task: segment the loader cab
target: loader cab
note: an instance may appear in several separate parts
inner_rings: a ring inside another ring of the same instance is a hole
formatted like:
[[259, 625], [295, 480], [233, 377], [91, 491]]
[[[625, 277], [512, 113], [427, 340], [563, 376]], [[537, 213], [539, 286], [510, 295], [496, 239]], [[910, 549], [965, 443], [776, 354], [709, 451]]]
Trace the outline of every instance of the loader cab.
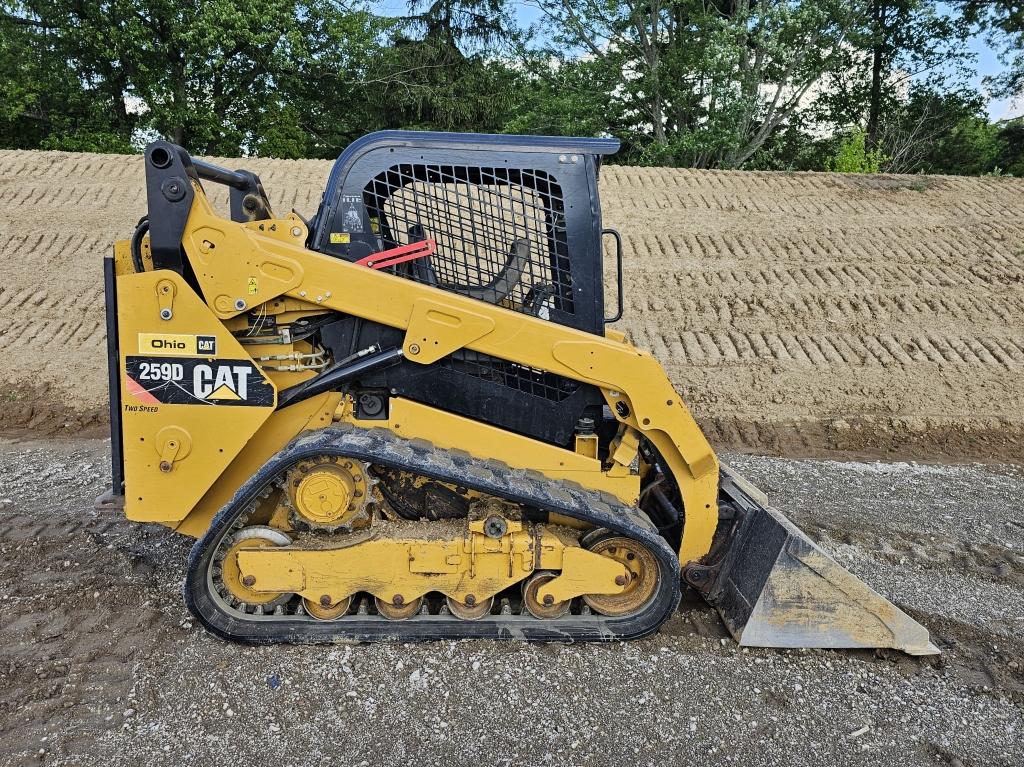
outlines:
[[[598, 191], [598, 170], [603, 157], [618, 150], [618, 140], [391, 131], [365, 135], [346, 148], [334, 165], [306, 246], [313, 250], [352, 262], [417, 242], [433, 241], [434, 253], [389, 268], [396, 275], [590, 333], [603, 334], [605, 325], [602, 262], [602, 229]], [[361, 381], [366, 403], [380, 403], [389, 395], [405, 397], [557, 445], [569, 445], [580, 422], [602, 422], [604, 401], [597, 387], [465, 349], [427, 366], [408, 361]], [[401, 331], [346, 316], [322, 330], [322, 339], [337, 360], [371, 345], [386, 349], [403, 344]], [[359, 418], [382, 417], [383, 406], [364, 409], [362, 393], [357, 400]]]
[[401, 276], [592, 333], [603, 333], [605, 320], [602, 269], [602, 231], [597, 175], [602, 157], [618, 150], [618, 140], [604, 139], [381, 131], [356, 140], [337, 158], [311, 231], [309, 248], [353, 262], [402, 245], [433, 240], [436, 252], [393, 268]]

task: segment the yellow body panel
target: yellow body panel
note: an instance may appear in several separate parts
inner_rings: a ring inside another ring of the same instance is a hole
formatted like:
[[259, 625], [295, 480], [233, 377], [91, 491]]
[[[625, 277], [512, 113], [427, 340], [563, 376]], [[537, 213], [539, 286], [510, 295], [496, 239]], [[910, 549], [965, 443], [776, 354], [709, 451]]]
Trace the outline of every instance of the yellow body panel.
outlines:
[[[599, 387], [616, 417], [628, 427], [608, 469], [586, 454], [554, 447], [415, 403], [393, 398], [389, 421], [362, 424], [389, 428], [403, 436], [424, 438], [444, 447], [457, 448], [611, 493], [629, 504], [636, 502], [639, 489], [633, 429], [644, 434], [661, 452], [683, 493], [685, 524], [679, 557], [685, 562], [698, 559], [708, 552], [717, 523], [718, 464], [716, 456], [657, 361], [613, 330], [601, 337], [304, 249], [306, 228], [296, 217], [242, 224], [215, 215], [199, 185], [182, 240], [206, 299], [206, 306], [177, 275], [160, 272], [126, 275], [124, 245], [119, 246], [118, 290], [122, 351], [138, 344], [137, 333], [216, 334], [220, 347], [240, 356], [251, 353], [229, 335], [240, 314], [258, 309], [270, 313], [334, 310], [405, 330], [404, 351], [409, 360], [429, 364], [457, 349], [466, 348]], [[128, 516], [170, 524], [192, 535], [201, 533], [216, 510], [267, 458], [303, 429], [324, 426], [333, 400], [271, 414], [272, 407], [196, 408], [161, 405], [159, 414], [124, 412]], [[204, 438], [191, 440], [195, 458], [178, 457], [171, 472], [160, 472], [161, 455], [150, 446], [162, 427], [172, 425]], [[311, 375], [267, 372], [278, 388]], [[174, 282], [171, 297], [154, 292], [160, 278]], [[177, 307], [171, 321], [160, 321], [159, 312], [171, 303]], [[121, 392], [126, 405], [132, 402], [130, 392]]]
[[230, 499], [234, 492], [275, 454], [295, 436], [303, 431], [325, 427], [331, 425], [333, 414], [341, 398], [341, 394], [329, 393], [296, 404], [273, 413], [254, 437], [248, 441], [230, 464], [175, 529], [179, 532], [199, 538], [206, 530], [212, 518]]
[[[223, 406], [215, 404], [170, 404], [158, 401], [126, 373], [130, 358], [151, 360], [144, 365], [175, 365], [175, 357], [152, 354], [153, 335], [164, 335], [170, 344], [180, 343], [180, 337], [215, 337], [217, 355], [194, 355], [194, 347], [178, 350], [178, 357], [193, 359], [212, 371], [224, 360], [246, 360], [248, 354], [178, 274], [166, 270], [118, 276], [120, 376], [124, 461], [126, 476], [125, 511], [128, 519], [176, 525], [206, 492], [274, 411], [275, 398], [266, 406]], [[170, 319], [161, 319], [161, 310], [170, 309]], [[140, 371], [147, 376], [149, 368]]]
[[[240, 314], [234, 302], [247, 295], [253, 278], [257, 278], [260, 302], [284, 296], [309, 303], [311, 309], [327, 308], [406, 330], [404, 350], [409, 360], [435, 361], [435, 349], [469, 349], [600, 387], [619, 419], [644, 433], [659, 449], [680, 486], [685, 504], [685, 528], [679, 554], [683, 562], [699, 559], [708, 552], [717, 522], [718, 462], [714, 452], [656, 359], [616, 336], [601, 337], [304, 249], [305, 229], [292, 238], [280, 234], [286, 226], [292, 231], [300, 228], [292, 219], [241, 224], [217, 217], [199, 188], [182, 241], [188, 256], [204, 266], [196, 272], [213, 311], [224, 319]], [[474, 454], [488, 456], [493, 448], [489, 444], [461, 446]]]
[[496, 427], [405, 399], [391, 398], [388, 420], [360, 421], [353, 416], [350, 408], [345, 408], [338, 418], [366, 428], [384, 427], [403, 437], [424, 439], [441, 448], [464, 450], [501, 461], [514, 468], [533, 469], [553, 478], [573, 480], [589, 487], [611, 493], [628, 505], [637, 503], [640, 486], [638, 475], [615, 477], [603, 472], [599, 461], [579, 453], [543, 443]]
[[470, 527], [464, 535], [443, 539], [389, 538], [372, 539], [339, 549], [265, 548], [242, 549], [236, 553], [239, 573], [253, 592], [296, 593], [308, 599], [333, 605], [358, 592], [367, 592], [389, 603], [408, 603], [434, 590], [465, 604], [486, 600], [538, 570], [562, 571], [559, 576], [541, 588], [540, 598], [550, 594], [557, 603], [583, 594], [615, 594], [623, 592], [630, 571], [620, 562], [565, 543], [539, 526], [535, 531], [523, 530], [521, 524], [510, 521], [508, 534], [494, 539]]

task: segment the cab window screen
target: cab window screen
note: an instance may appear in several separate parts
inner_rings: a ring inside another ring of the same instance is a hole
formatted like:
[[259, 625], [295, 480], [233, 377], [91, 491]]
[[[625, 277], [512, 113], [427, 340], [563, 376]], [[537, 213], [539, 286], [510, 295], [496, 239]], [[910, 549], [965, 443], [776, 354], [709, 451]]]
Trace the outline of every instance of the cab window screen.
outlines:
[[548, 173], [531, 170], [431, 164], [409, 164], [393, 166], [370, 181], [364, 191], [364, 202], [383, 249], [431, 238], [438, 245], [434, 256], [412, 262], [401, 272], [404, 276], [485, 301], [546, 318], [551, 310], [573, 314], [573, 295], [561, 189]]

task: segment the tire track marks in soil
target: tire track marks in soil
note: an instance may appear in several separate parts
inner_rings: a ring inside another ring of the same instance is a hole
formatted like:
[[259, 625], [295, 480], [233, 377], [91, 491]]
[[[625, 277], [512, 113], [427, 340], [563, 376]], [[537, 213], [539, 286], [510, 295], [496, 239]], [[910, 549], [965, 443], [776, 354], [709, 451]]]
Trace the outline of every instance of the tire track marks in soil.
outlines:
[[780, 296], [757, 295], [749, 291], [737, 291], [731, 296], [698, 296], [668, 297], [653, 295], [630, 298], [627, 305], [636, 314], [649, 319], [660, 314], [686, 318], [688, 326], [728, 327], [740, 322], [746, 322], [760, 329], [770, 322], [790, 321], [801, 327], [828, 324], [831, 330], [853, 325], [863, 330], [869, 325], [884, 329], [912, 324], [926, 329], [944, 321], [956, 320], [977, 328], [986, 326], [997, 332], [1011, 331], [1017, 318], [1024, 316], [1024, 296], [995, 296], [986, 301], [982, 296], [956, 296], [940, 292], [928, 293], [920, 291], [859, 296], [826, 294], [812, 290], [786, 292]]
[[89, 502], [109, 484], [109, 456], [104, 442], [58, 441], [37, 448], [0, 442], [0, 560], [0, 587], [5, 607], [0, 613], [0, 672], [6, 681], [0, 696], [0, 743], [25, 743], [24, 728], [36, 728], [31, 752], [50, 743], [39, 741], [39, 735], [60, 733], [72, 743], [90, 741], [99, 733], [120, 729], [139, 670], [158, 649], [184, 613], [174, 581], [191, 541], [162, 529], [131, 524], [119, 512], [91, 510]]
[[940, 367], [955, 365], [971, 368], [990, 365], [1012, 370], [1024, 368], [1024, 342], [1014, 337], [985, 339], [932, 336], [865, 335], [856, 336], [833, 335], [813, 335], [779, 332], [742, 332], [718, 330], [714, 331], [684, 331], [677, 334], [660, 333], [647, 336], [657, 357], [670, 360], [673, 366], [695, 364], [715, 366], [771, 360], [787, 364], [830, 368], [836, 366], [872, 366], [888, 369], [897, 366], [905, 368], [916, 363], [932, 363]]
[[[659, 357], [717, 446], [812, 454], [814, 449], [858, 451], [876, 442], [886, 453], [1022, 460], [1024, 419], [1024, 180], [678, 170], [605, 166], [600, 181], [605, 224], [618, 227], [625, 237], [627, 309], [622, 328]], [[79, 429], [104, 419], [105, 357], [100, 263], [115, 239], [128, 237], [146, 202], [140, 157], [0, 151], [0, 257], [7, 278], [0, 288], [0, 340], [11, 352], [4, 374], [11, 386], [0, 428]], [[228, 167], [247, 167], [260, 174], [277, 211], [315, 212], [330, 168], [329, 161], [213, 160]], [[215, 205], [226, 206], [225, 190], [210, 186]]]

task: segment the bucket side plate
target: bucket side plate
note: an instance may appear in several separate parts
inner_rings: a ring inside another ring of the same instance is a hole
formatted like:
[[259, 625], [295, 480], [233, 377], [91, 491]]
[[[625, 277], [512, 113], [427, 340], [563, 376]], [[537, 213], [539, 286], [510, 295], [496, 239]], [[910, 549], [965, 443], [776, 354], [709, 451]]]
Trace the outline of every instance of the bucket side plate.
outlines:
[[915, 656], [938, 653], [925, 628], [841, 566], [776, 509], [769, 506], [765, 497], [732, 469], [722, 467], [722, 500], [731, 502], [741, 515], [704, 591], [707, 600], [718, 610], [730, 632], [741, 646], [792, 648], [894, 648]]

